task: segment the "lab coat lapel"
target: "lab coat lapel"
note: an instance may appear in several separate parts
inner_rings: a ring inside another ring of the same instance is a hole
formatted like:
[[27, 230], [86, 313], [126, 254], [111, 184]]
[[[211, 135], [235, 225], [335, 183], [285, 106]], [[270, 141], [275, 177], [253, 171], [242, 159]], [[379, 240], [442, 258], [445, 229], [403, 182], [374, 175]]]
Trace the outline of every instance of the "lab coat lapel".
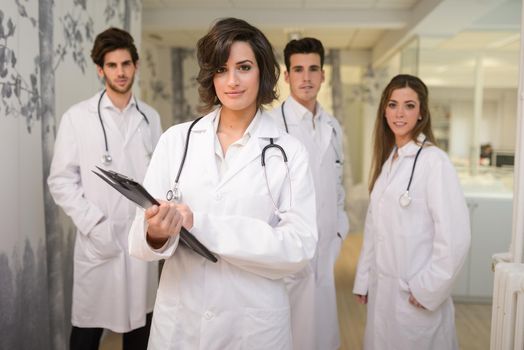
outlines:
[[316, 124], [317, 130], [321, 135], [320, 155], [320, 159], [322, 159], [329, 146], [333, 140], [332, 141], [334, 134], [333, 136], [334, 131], [333, 126], [329, 123], [321, 122], [321, 123]]
[[[392, 168], [391, 166], [392, 158], [395, 151], [394, 149], [383, 169], [386, 173], [384, 191], [388, 189], [392, 182], [402, 163], [414, 158], [420, 146], [413, 141], [411, 141], [401, 148], [398, 152], [399, 153], [398, 158], [393, 164]], [[387, 174], [389, 166], [392, 170]], [[409, 180], [407, 177], [406, 182], [406, 187]]]
[[267, 114], [263, 112], [259, 112], [259, 124], [243, 150], [238, 154], [238, 158], [233, 165], [224, 175], [219, 185], [219, 187], [225, 184], [239, 172], [241, 171], [252, 162], [260, 158], [262, 149], [264, 146], [264, 142], [269, 143], [268, 139], [278, 137], [280, 133], [279, 133], [277, 128]]
[[[128, 116], [131, 118], [128, 122], [128, 126], [126, 136], [126, 142], [131, 139], [137, 130], [142, 124], [146, 125], [146, 121], [140, 112], [136, 109], [136, 105], [133, 103], [129, 108], [130, 110]], [[134, 97], [131, 98], [134, 99]]]
[[218, 176], [217, 162], [215, 158], [215, 138], [216, 136], [213, 121], [219, 110], [218, 109], [203, 118], [195, 124], [192, 130], [188, 149], [194, 148], [198, 150], [198, 156], [203, 163], [206, 170], [206, 174], [201, 174], [201, 176], [208, 176], [211, 183], [216, 184]]

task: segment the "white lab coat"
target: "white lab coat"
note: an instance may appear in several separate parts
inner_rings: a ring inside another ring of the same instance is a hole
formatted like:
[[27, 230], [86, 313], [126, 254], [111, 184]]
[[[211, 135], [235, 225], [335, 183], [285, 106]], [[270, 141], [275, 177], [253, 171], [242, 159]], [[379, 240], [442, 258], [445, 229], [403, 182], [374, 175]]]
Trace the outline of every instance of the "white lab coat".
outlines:
[[[185, 164], [180, 179], [182, 199], [193, 211], [194, 225], [191, 231], [202, 243], [218, 256], [218, 263], [212, 263], [177, 243], [179, 238], [169, 240], [165, 247], [155, 252], [146, 242], [146, 229], [142, 211], [138, 211], [130, 236], [130, 251], [133, 256], [148, 260], [167, 259], [163, 269], [154, 312], [149, 349], [206, 349], [291, 349], [289, 302], [282, 278], [299, 270], [313, 257], [317, 241], [314, 191], [306, 150], [297, 140], [281, 132], [265, 112], [258, 112], [259, 123], [249, 140], [219, 181], [215, 150], [215, 132], [213, 122], [220, 110], [216, 110], [199, 121], [192, 130]], [[166, 192], [171, 188], [180, 164], [189, 123], [185, 123], [171, 128], [161, 137], [145, 179], [145, 186], [156, 198], [165, 198]], [[287, 152], [292, 191], [292, 201], [290, 209], [289, 184], [281, 153], [273, 147], [266, 154], [266, 166], [271, 192], [279, 208], [287, 210], [278, 218], [269, 196], [261, 162], [261, 151], [269, 142], [270, 137]]]
[[[317, 145], [308, 131], [300, 125], [300, 119], [309, 111], [290, 96], [285, 100], [284, 111], [289, 133], [300, 140], [308, 150], [315, 186], [317, 209], [317, 220], [319, 240], [315, 257], [307, 268], [286, 279], [292, 306], [292, 320], [294, 349], [299, 350], [315, 349], [324, 350], [338, 349], [340, 345], [334, 273], [334, 266], [340, 250], [342, 242], [349, 230], [348, 218], [344, 209], [345, 192], [342, 183], [342, 172], [344, 157], [342, 149], [342, 130], [337, 120], [322, 109], [318, 102], [316, 115], [320, 115], [320, 119], [315, 125], [316, 131], [320, 133], [321, 147]], [[285, 126], [280, 105], [270, 112], [275, 121], [285, 130]], [[311, 113], [304, 117], [311, 118]]]
[[[399, 158], [392, 163], [392, 154], [386, 162], [372, 192], [366, 220], [364, 241], [358, 265], [353, 293], [368, 296], [367, 318], [364, 349], [416, 350], [421, 349], [430, 350], [457, 349], [453, 304], [450, 296], [453, 284], [462, 266], [468, 251], [470, 242], [469, 216], [464, 197], [455, 171], [447, 155], [435, 146], [428, 145], [423, 148], [418, 159], [410, 189], [411, 203], [408, 207], [400, 207], [399, 198], [406, 190], [414, 161], [419, 145], [412, 141], [398, 150]], [[420, 309], [411, 305], [408, 300], [410, 292], [427, 310]]]
[[124, 117], [129, 118], [127, 133], [124, 137], [106, 108], [110, 108], [110, 101], [106, 95], [102, 98], [101, 112], [113, 161], [110, 166], [103, 166], [101, 160], [105, 147], [103, 133], [97, 112], [99, 94], [73, 106], [63, 115], [56, 140], [53, 159], [48, 180], [49, 189], [55, 201], [72, 219], [77, 229], [74, 257], [74, 277], [72, 311], [72, 325], [79, 327], [100, 327], [119, 332], [127, 332], [145, 325], [145, 314], [152, 311], [157, 283], [157, 264], [148, 264], [128, 255], [128, 233], [134, 218], [135, 206], [93, 173], [97, 166], [122, 173], [142, 182], [152, 153], [161, 133], [160, 119], [156, 111], [142, 102], [137, 103], [149, 120], [149, 126], [135, 107], [133, 98]]

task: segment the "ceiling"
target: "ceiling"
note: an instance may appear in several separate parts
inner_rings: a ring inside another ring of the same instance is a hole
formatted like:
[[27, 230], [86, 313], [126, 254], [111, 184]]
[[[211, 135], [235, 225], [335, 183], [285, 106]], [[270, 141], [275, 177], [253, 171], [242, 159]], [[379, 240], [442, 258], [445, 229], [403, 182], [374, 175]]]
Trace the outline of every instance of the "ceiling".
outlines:
[[[454, 63], [471, 64], [471, 60], [460, 60], [461, 54], [480, 53], [484, 55], [518, 55], [520, 47], [520, 34], [521, 0], [143, 0], [143, 38], [162, 46], [187, 47], [194, 48], [197, 41], [217, 18], [236, 17], [244, 19], [261, 29], [277, 49], [282, 49], [290, 38], [312, 36], [319, 38], [327, 48], [344, 49], [350, 57], [361, 57], [374, 65], [379, 65], [390, 58], [393, 54], [417, 36], [422, 51], [438, 53], [438, 62], [426, 64], [428, 71], [443, 69], [447, 65]], [[508, 74], [513, 74], [518, 67], [511, 67]], [[501, 64], [507, 64], [507, 60], [500, 59]], [[428, 62], [435, 55], [429, 54]]]

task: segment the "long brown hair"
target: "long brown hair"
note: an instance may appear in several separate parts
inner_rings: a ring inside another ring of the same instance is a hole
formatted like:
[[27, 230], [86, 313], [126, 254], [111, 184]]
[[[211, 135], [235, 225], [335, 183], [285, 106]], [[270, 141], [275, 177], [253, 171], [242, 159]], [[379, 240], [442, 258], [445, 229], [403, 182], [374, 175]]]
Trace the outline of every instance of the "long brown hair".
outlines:
[[420, 115], [422, 119], [417, 121], [411, 135], [412, 140], [416, 141], [419, 134], [423, 133], [431, 144], [436, 144], [432, 130], [430, 112], [428, 104], [428, 89], [421, 79], [415, 76], [405, 74], [401, 74], [394, 77], [389, 83], [383, 91], [377, 113], [373, 135], [373, 155], [368, 190], [371, 193], [375, 183], [382, 170], [383, 165], [392, 151], [395, 145], [395, 136], [389, 127], [385, 116], [385, 112], [387, 105], [394, 90], [400, 89], [408, 87], [415, 91], [418, 97], [420, 105]]

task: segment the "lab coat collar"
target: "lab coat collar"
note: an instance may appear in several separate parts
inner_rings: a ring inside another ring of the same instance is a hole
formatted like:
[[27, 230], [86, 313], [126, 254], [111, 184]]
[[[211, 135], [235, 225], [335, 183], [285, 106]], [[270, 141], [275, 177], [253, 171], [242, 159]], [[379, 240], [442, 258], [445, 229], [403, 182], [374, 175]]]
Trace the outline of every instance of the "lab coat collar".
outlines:
[[[290, 125], [295, 125], [302, 121], [305, 117], [309, 118], [313, 117], [311, 112], [305, 107], [297, 101], [290, 95], [286, 100], [284, 106], [285, 112], [288, 111], [285, 115], [287, 124]], [[319, 119], [321, 119], [324, 112], [320, 104], [316, 102], [315, 112], [315, 116], [319, 116]]]
[[[273, 138], [275, 139], [282, 135], [282, 133], [276, 124], [272, 120], [270, 116], [263, 110], [258, 110], [255, 116], [258, 124], [250, 138], [264, 138], [266, 139]], [[193, 131], [210, 131], [211, 133], [215, 133], [214, 122], [215, 118], [217, 118], [222, 108], [217, 108], [206, 116], [194, 126]]]
[[[218, 186], [219, 188], [233, 178], [237, 173], [243, 169], [253, 161], [260, 157], [263, 147], [269, 143], [269, 138], [274, 138], [277, 144], [277, 140], [283, 133], [269, 115], [265, 111], [259, 110], [255, 116], [257, 119], [258, 124], [242, 152], [238, 156], [235, 162], [222, 177]], [[205, 133], [206, 144], [206, 148], [213, 150], [214, 148], [215, 130], [213, 122], [220, 111], [220, 107], [206, 116], [194, 126], [193, 131], [200, 133]], [[214, 152], [211, 153], [214, 157]]]
[[[128, 115], [130, 118], [128, 122], [127, 131], [126, 135], [122, 136], [118, 131], [113, 137], [120, 137], [122, 141], [125, 145], [130, 140], [132, 135], [138, 130], [141, 124], [146, 122], [140, 112], [136, 108], [136, 99], [133, 93], [129, 102], [123, 111], [131, 111]], [[111, 108], [116, 109], [106, 93], [100, 102], [101, 117], [107, 129], [113, 130], [117, 130], [118, 128], [113, 118], [107, 117], [109, 114], [102, 112], [106, 108]], [[88, 101], [88, 108], [90, 112], [94, 114], [98, 120], [98, 103], [101, 95], [104, 90], [101, 90]]]
[[[100, 98], [100, 96], [104, 90], [101, 90], [90, 99], [88, 103], [88, 108], [90, 112], [92, 112], [97, 113], [98, 107], [98, 102]], [[111, 107], [116, 109], [113, 104], [108, 97], [106, 92], [101, 101], [100, 104], [101, 109], [111, 106]], [[135, 108], [136, 100], [136, 98], [134, 94], [132, 94], [130, 100], [128, 104], [124, 110], [126, 110], [131, 107]]]
[[[403, 146], [399, 149], [398, 148], [398, 153], [399, 157], [414, 156], [415, 156], [419, 149], [422, 143], [426, 137], [423, 133], [420, 133], [417, 138], [416, 141], [412, 140]], [[394, 148], [392, 154], [393, 154], [395, 150]]]

